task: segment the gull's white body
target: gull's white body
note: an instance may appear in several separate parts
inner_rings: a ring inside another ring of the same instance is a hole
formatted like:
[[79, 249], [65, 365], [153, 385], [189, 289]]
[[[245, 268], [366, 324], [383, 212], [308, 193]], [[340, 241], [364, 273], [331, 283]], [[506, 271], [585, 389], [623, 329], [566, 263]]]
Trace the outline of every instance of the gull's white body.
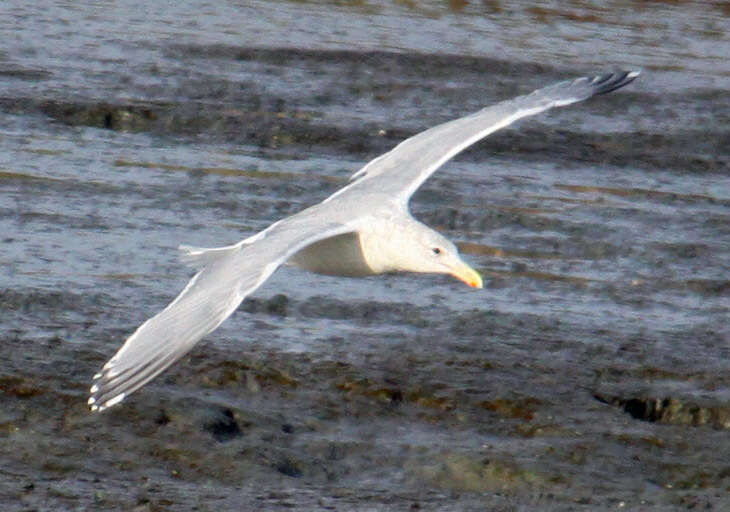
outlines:
[[89, 401], [92, 410], [102, 410], [120, 402], [130, 393], [141, 387], [190, 350], [201, 338], [215, 329], [284, 262], [289, 261], [311, 271], [331, 275], [359, 276], [399, 271], [451, 274], [474, 287], [481, 287], [481, 277], [461, 260], [453, 243], [413, 218], [408, 211], [408, 201], [415, 190], [440, 166], [462, 150], [493, 132], [519, 119], [555, 107], [580, 101], [595, 95], [609, 92], [630, 83], [639, 73], [633, 72], [611, 74], [561, 83], [491, 106], [473, 114], [432, 128], [407, 139], [391, 151], [373, 160], [352, 176], [351, 183], [320, 203], [275, 223], [265, 230], [232, 246], [210, 249], [202, 249], [183, 246], [183, 260], [199, 270], [178, 297], [162, 311], [140, 326], [96, 376]]

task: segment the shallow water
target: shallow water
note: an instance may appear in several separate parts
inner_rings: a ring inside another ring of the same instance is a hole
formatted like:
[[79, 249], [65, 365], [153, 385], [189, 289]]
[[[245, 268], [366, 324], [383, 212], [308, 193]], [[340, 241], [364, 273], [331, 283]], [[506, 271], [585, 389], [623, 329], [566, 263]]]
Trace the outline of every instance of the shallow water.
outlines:
[[[655, 510], [727, 507], [730, 412], [728, 299], [730, 262], [729, 82], [727, 9], [717, 2], [601, 3], [406, 2], [195, 4], [10, 4], [0, 15], [0, 210], [0, 316], [3, 338], [0, 348], [0, 497], [12, 510], [117, 509], [163, 510], [257, 509], [456, 510]], [[419, 130], [548, 83], [598, 70], [641, 67], [641, 78], [619, 92], [523, 121], [479, 143], [439, 171], [413, 198], [413, 214], [451, 238], [486, 279], [485, 290], [474, 291], [445, 277], [402, 275], [344, 280], [283, 268], [191, 354], [112, 411], [91, 416], [84, 405], [91, 377], [138, 325], [173, 299], [191, 275], [176, 259], [179, 243], [212, 246], [233, 243], [328, 196], [363, 164]]]

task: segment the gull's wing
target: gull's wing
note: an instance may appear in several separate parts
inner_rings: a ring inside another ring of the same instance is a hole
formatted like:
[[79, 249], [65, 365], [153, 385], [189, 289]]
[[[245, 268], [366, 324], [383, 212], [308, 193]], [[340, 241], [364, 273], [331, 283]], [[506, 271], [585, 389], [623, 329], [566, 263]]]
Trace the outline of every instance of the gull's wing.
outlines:
[[201, 268], [175, 300], [162, 311], [141, 325], [95, 377], [88, 403], [93, 411], [99, 411], [121, 402], [125, 397], [148, 382], [189, 351], [201, 338], [215, 329], [235, 310], [246, 296], [258, 288], [282, 263], [299, 250], [319, 240], [355, 230], [347, 225], [328, 222], [316, 213], [316, 208], [311, 208], [295, 216], [279, 221], [263, 232], [233, 246], [209, 250], [188, 248], [187, 260], [194, 264], [196, 259]]
[[463, 150], [495, 131], [507, 126], [521, 118], [537, 114], [553, 107], [566, 105], [584, 100], [595, 95], [608, 93], [632, 82], [639, 75], [638, 71], [611, 73], [593, 77], [584, 77], [571, 81], [561, 82], [535, 91], [529, 94], [495, 104], [468, 116], [438, 125], [407, 139], [390, 151], [373, 160], [352, 176], [353, 182], [336, 193], [332, 197], [351, 191], [361, 193], [383, 193], [398, 199], [404, 208], [411, 196], [425, 180], [443, 164]]

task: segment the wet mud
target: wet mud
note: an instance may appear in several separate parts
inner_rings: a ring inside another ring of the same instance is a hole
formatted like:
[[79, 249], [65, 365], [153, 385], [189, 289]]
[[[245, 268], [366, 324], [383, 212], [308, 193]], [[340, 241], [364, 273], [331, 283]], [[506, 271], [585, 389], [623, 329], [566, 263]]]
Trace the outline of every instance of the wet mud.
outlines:
[[89, 413], [86, 404], [91, 377], [140, 323], [169, 303], [190, 275], [174, 253], [178, 243], [229, 244], [326, 197], [363, 163], [424, 128], [548, 83], [585, 73], [587, 69], [448, 53], [298, 49], [170, 42], [160, 49], [160, 63], [132, 62], [89, 73], [106, 86], [107, 94], [55, 89], [38, 94], [37, 85], [59, 79], [60, 70], [16, 63], [3, 54], [0, 78], [15, 81], [17, 93], [0, 97], [4, 157], [0, 171], [0, 235], [4, 249], [0, 285], [0, 495], [6, 510], [723, 510], [730, 506], [730, 312], [728, 275], [730, 256], [730, 93], [723, 87], [654, 91], [650, 71], [633, 87], [511, 127], [476, 145], [431, 179], [413, 199], [413, 213], [454, 240], [486, 278], [485, 290], [475, 293], [441, 277], [387, 276], [357, 280], [314, 276], [286, 267], [172, 369], [103, 415]]
[[[195, 69], [201, 60], [219, 62], [222, 67], [233, 61], [241, 72], [249, 73], [249, 83], [205, 76], [170, 77], [177, 85], [160, 92], [143, 88], [134, 91], [139, 95], [133, 103], [87, 102], [26, 97], [0, 98], [0, 106], [6, 112], [24, 115], [37, 113], [69, 126], [83, 126], [172, 137], [178, 136], [279, 150], [301, 155], [309, 152], [359, 158], [385, 153], [400, 141], [423, 129], [423, 116], [450, 118], [449, 105], [458, 104], [466, 113], [482, 107], [481, 97], [508, 98], [514, 90], [530, 90], [543, 84], [573, 77], [577, 71], [554, 70], [542, 65], [517, 63], [474, 57], [344, 51], [313, 51], [293, 49], [256, 49], [220, 46], [194, 47], [174, 47], [166, 54]], [[730, 93], [726, 90], [700, 90], [658, 95], [626, 91], [585, 107], [601, 115], [626, 121], [632, 117], [632, 106], [643, 104], [643, 117], [666, 118], [666, 110], [679, 102], [694, 106], [705, 101], [713, 105], [713, 130], [689, 126], [680, 132], [657, 132], [651, 124], [633, 131], [628, 141], [623, 133], [584, 133], [568, 126], [549, 131], [531, 128], [511, 129], [489, 138], [467, 152], [466, 157], [478, 161], [497, 156], [536, 161], [601, 162], [608, 165], [672, 169], [685, 173], [724, 172], [730, 164], [727, 148], [730, 144]], [[346, 109], [354, 98], [366, 98], [374, 110], [393, 109], [398, 112], [401, 126], [385, 126], [383, 119], [356, 120], [331, 113]], [[296, 68], [296, 82], [286, 80], [291, 68]], [[461, 78], [455, 84], [451, 77], [457, 74]], [[583, 144], [573, 144], [578, 137]]]

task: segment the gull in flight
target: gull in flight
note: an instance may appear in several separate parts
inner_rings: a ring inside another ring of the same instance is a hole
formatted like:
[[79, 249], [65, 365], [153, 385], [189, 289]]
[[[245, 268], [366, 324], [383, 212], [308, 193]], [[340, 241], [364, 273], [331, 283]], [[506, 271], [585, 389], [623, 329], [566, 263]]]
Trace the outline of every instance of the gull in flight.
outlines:
[[431, 128], [407, 139], [388, 152], [374, 159], [353, 175], [350, 183], [320, 203], [273, 224], [266, 229], [233, 245], [216, 248], [180, 247], [183, 259], [198, 271], [177, 297], [163, 310], [142, 324], [95, 376], [88, 403], [92, 411], [101, 411], [118, 403], [151, 380], [184, 355], [203, 337], [218, 327], [246, 297], [263, 284], [279, 266], [288, 261], [315, 273], [342, 276], [364, 276], [389, 272], [411, 272], [449, 274], [475, 288], [482, 288], [482, 277], [461, 259], [454, 243], [412, 217], [408, 207], [409, 198], [439, 167], [463, 150], [490, 134], [524, 117], [534, 115], [553, 107], [567, 105], [620, 88], [635, 80], [639, 71], [611, 73], [561, 82], [483, 109], [475, 113]]

